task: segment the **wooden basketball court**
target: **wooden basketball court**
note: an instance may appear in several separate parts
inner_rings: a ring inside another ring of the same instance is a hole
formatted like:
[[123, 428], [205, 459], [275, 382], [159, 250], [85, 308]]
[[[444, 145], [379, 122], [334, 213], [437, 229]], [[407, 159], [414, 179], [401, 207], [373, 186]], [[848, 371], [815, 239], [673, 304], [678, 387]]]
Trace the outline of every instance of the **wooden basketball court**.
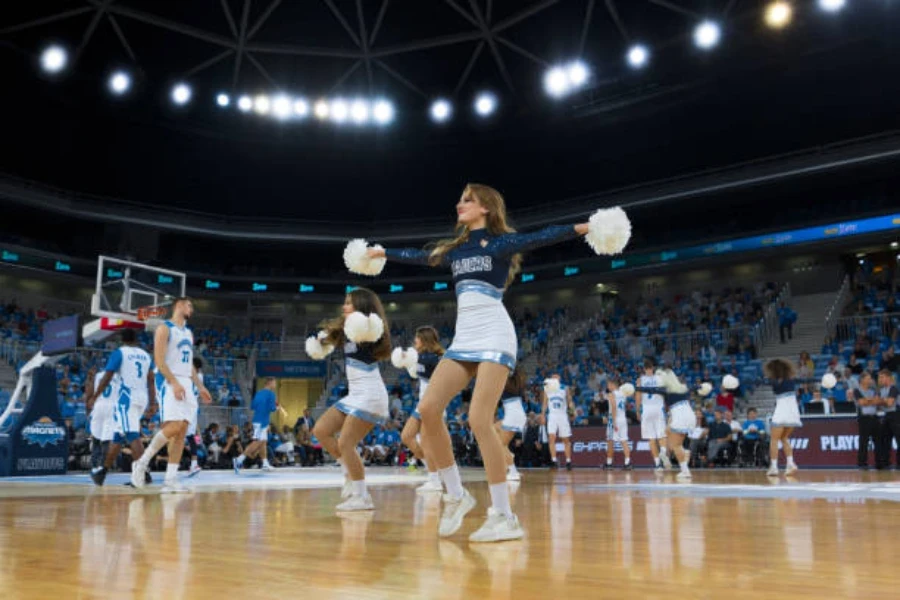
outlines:
[[[285, 469], [267, 476], [204, 472], [197, 478], [196, 493], [177, 496], [130, 492], [115, 475], [103, 489], [93, 488], [85, 476], [39, 480], [10, 480], [0, 485], [0, 596], [4, 598], [580, 598], [898, 598], [897, 543], [900, 538], [900, 481], [896, 473], [803, 471], [794, 479], [771, 482], [760, 472], [697, 472], [691, 485], [645, 471], [629, 473], [527, 471], [514, 492], [514, 506], [527, 532], [525, 541], [488, 545], [469, 545], [467, 535], [481, 524], [489, 493], [479, 470], [466, 471], [469, 487], [480, 503], [459, 534], [449, 539], [438, 539], [439, 497], [415, 495], [414, 488], [423, 479], [392, 469], [372, 470], [375, 513], [335, 516], [340, 475], [336, 470]], [[318, 476], [313, 489], [302, 482]]]

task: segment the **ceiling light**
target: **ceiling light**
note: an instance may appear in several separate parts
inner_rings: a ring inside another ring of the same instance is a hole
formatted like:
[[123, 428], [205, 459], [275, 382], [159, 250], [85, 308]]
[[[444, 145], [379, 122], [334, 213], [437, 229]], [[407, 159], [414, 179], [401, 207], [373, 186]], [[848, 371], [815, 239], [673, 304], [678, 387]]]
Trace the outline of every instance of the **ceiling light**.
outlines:
[[230, 102], [230, 98], [227, 94], [223, 93], [219, 93], [216, 99], [217, 105], [224, 108], [229, 106]]
[[245, 113], [250, 111], [253, 107], [253, 101], [248, 95], [244, 95], [239, 98], [238, 103], [238, 108], [240, 111]]
[[497, 104], [496, 96], [489, 92], [482, 92], [476, 97], [474, 106], [476, 111], [480, 116], [485, 117], [489, 116], [496, 110]]
[[635, 44], [628, 50], [627, 58], [629, 65], [634, 68], [642, 68], [647, 64], [649, 57], [649, 52], [647, 48], [640, 44]]
[[53, 45], [46, 48], [42, 53], [40, 59], [41, 66], [44, 71], [48, 73], [57, 73], [61, 71], [66, 67], [68, 60], [68, 56], [66, 50], [62, 47], [57, 45]]
[[121, 95], [128, 91], [131, 85], [131, 79], [127, 72], [121, 71], [117, 71], [110, 76], [109, 84], [110, 90], [117, 95]]
[[792, 7], [789, 2], [782, 0], [778, 0], [770, 3], [766, 8], [764, 17], [767, 25], [772, 28], [777, 29], [783, 28], [789, 24], [792, 17]]
[[394, 119], [395, 113], [393, 105], [388, 100], [378, 100], [374, 103], [372, 111], [375, 122], [379, 124], [388, 124]]
[[192, 94], [191, 87], [184, 83], [180, 83], [173, 86], [171, 96], [174, 102], [179, 105], [185, 105], [190, 101]]
[[718, 44], [721, 36], [721, 30], [718, 24], [712, 21], [707, 20], [699, 24], [694, 31], [694, 41], [697, 46], [702, 49], [710, 49]]
[[430, 114], [433, 121], [440, 123], [447, 121], [450, 117], [452, 113], [452, 105], [448, 100], [440, 98], [434, 101], [431, 105], [430, 110]]

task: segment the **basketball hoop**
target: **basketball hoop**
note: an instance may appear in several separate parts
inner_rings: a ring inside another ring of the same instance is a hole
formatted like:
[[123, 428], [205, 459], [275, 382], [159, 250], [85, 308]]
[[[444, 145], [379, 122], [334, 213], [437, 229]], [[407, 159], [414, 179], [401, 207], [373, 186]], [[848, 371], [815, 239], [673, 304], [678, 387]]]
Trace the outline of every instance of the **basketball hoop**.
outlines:
[[168, 311], [168, 307], [164, 305], [159, 305], [155, 306], [139, 307], [136, 312], [137, 320], [145, 323], [152, 320], [159, 320], [165, 317]]

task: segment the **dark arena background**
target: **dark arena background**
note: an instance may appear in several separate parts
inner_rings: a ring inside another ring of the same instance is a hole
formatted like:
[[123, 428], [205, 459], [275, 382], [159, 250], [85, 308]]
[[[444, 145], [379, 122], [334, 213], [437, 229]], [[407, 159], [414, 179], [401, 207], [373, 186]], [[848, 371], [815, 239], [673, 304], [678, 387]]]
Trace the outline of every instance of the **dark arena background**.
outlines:
[[[46, 0], [4, 3], [0, 11], [0, 63], [3, 75], [0, 191], [0, 595], [4, 598], [282, 597], [339, 598], [897, 598], [900, 587], [895, 569], [900, 510], [897, 390], [900, 344], [900, 1], [880, 0]], [[432, 325], [447, 354], [433, 375], [419, 363], [366, 355], [370, 318], [353, 334], [349, 317], [338, 320], [336, 352], [316, 334], [359, 286], [379, 296], [391, 349], [414, 346], [418, 327]], [[503, 193], [510, 227], [527, 234], [555, 224], [559, 243], [526, 244], [522, 268], [502, 293], [508, 256], [495, 248], [524, 238], [492, 231], [487, 199], [473, 181]], [[457, 220], [471, 236], [438, 268], [400, 263], [396, 251], [453, 237]], [[680, 380], [695, 418], [677, 435], [680, 404], [673, 403], [660, 435], [646, 435], [653, 389], [672, 398]], [[202, 382], [167, 376], [172, 357], [132, 365], [137, 350], [173, 350], [198, 360]], [[626, 245], [596, 253], [585, 242], [613, 235], [607, 211], [615, 206], [626, 212], [632, 230]], [[515, 415], [494, 390], [504, 360], [522, 375]], [[420, 379], [431, 377], [426, 402], [442, 400], [452, 459], [435, 412], [419, 415]], [[350, 255], [354, 238], [389, 249], [383, 272], [375, 259]], [[211, 400], [186, 417], [163, 418], [206, 389]], [[511, 434], [509, 480], [497, 482], [497, 451]], [[803, 424], [784, 438], [784, 411], [796, 407]], [[515, 330], [516, 356], [490, 345]], [[434, 476], [414, 454], [420, 446], [436, 454]], [[662, 465], [645, 437], [669, 439]], [[773, 375], [770, 360], [790, 365], [789, 381]], [[354, 474], [352, 452], [360, 453], [366, 478]], [[460, 393], [450, 380], [478, 372]]]

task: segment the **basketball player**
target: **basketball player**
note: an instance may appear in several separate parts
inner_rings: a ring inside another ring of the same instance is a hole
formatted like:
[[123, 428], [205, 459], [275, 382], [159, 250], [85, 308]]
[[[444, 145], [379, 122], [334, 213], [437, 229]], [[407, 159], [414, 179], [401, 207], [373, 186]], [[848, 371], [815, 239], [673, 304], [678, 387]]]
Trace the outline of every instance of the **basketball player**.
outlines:
[[613, 465], [616, 443], [621, 443], [624, 455], [624, 470], [632, 470], [631, 459], [631, 451], [628, 438], [628, 425], [626, 415], [626, 398], [617, 379], [612, 379], [607, 381], [607, 398], [610, 408], [610, 412], [607, 424], [607, 444], [605, 469], [611, 469]]
[[190, 421], [195, 418], [197, 410], [197, 399], [194, 393], [194, 385], [198, 391], [201, 399], [206, 405], [211, 402], [211, 395], [198, 377], [193, 365], [193, 335], [186, 325], [193, 312], [192, 300], [186, 296], [174, 300], [171, 318], [156, 328], [154, 336], [154, 357], [157, 368], [156, 385], [160, 407], [161, 427], [140, 459], [132, 464], [132, 484], [138, 488], [143, 488], [145, 481], [144, 475], [151, 460], [164, 446], [168, 445], [168, 463], [162, 492], [175, 493], [190, 491], [178, 482], [177, 473], [184, 447], [184, 442]]
[[571, 397], [571, 392], [569, 388], [558, 383], [560, 378], [559, 374], [554, 374], [549, 378], [556, 381], [558, 385], [544, 386], [542, 412], [547, 414], [547, 429], [549, 437], [549, 448], [551, 459], [551, 468], [558, 469], [556, 442], [557, 437], [562, 438], [567, 470], [571, 470], [571, 438], [572, 434], [568, 411], [575, 409]]
[[271, 420], [271, 414], [279, 408], [275, 392], [277, 388], [277, 380], [270, 376], [266, 381], [265, 386], [255, 394], [251, 404], [253, 411], [253, 441], [247, 446], [242, 454], [233, 460], [233, 466], [236, 474], [239, 474], [244, 462], [247, 458], [262, 457], [261, 469], [265, 471], [274, 470], [267, 458], [267, 447], [269, 424]]
[[[200, 473], [202, 469], [198, 466], [197, 451], [198, 447], [196, 437], [197, 426], [199, 419], [199, 404], [194, 418], [188, 426], [187, 437], [188, 446], [190, 453], [191, 462], [189, 471], [186, 477], [191, 478]], [[202, 371], [203, 365], [203, 361], [200, 357], [194, 356], [193, 363], [198, 378], [201, 383], [204, 383], [204, 375]], [[194, 387], [194, 392], [195, 398], [198, 394], [198, 390]]]
[[93, 403], [104, 389], [113, 389], [108, 385], [115, 377], [118, 381], [118, 395], [113, 401], [113, 414], [115, 426], [114, 438], [105, 457], [105, 464], [98, 469], [92, 470], [91, 477], [95, 484], [102, 486], [107, 473], [112, 467], [123, 445], [127, 443], [131, 447], [133, 461], [139, 460], [144, 450], [140, 437], [140, 421], [148, 406], [156, 403], [153, 379], [153, 361], [149, 354], [137, 345], [137, 333], [132, 329], [126, 329], [121, 332], [122, 345], [110, 355], [101, 378], [92, 398]]
[[665, 391], [661, 379], [655, 372], [656, 362], [651, 358], [644, 359], [643, 375], [639, 378], [636, 388], [636, 410], [641, 422], [641, 433], [642, 439], [648, 440], [653, 458], [655, 469], [660, 472], [671, 467], [666, 444], [667, 433], [663, 407], [664, 403], [663, 395]]
[[[90, 411], [89, 429], [92, 437], [91, 470], [92, 479], [100, 474], [103, 468], [109, 445], [114, 436], [115, 428], [114, 418], [115, 394], [118, 387], [118, 377], [113, 377], [104, 387], [100, 385], [104, 377], [104, 373], [96, 372], [93, 382], [88, 382], [85, 391], [85, 398], [86, 410]], [[102, 485], [102, 478], [99, 483], [95, 480], [98, 485]]]
[[525, 384], [525, 374], [518, 365], [510, 375], [501, 397], [501, 401], [503, 405], [503, 418], [495, 423], [500, 439], [507, 451], [507, 482], [517, 482], [521, 480], [521, 476], [516, 467], [513, 453], [509, 449], [509, 444], [517, 433], [524, 435], [526, 416], [523, 403]]

